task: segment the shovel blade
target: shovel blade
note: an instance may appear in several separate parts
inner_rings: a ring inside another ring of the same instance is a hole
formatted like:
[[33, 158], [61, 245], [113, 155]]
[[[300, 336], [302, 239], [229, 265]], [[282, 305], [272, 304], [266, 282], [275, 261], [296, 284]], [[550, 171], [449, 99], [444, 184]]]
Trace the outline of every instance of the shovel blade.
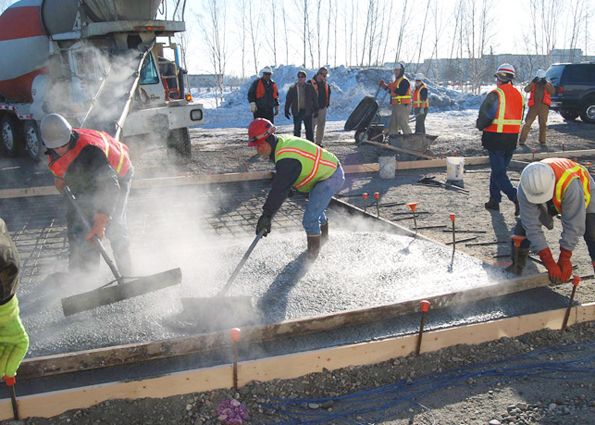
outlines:
[[67, 297], [61, 300], [64, 314], [66, 316], [93, 309], [97, 307], [114, 303], [179, 284], [181, 283], [182, 275], [180, 267], [145, 277], [139, 278], [126, 283], [100, 288], [92, 291]]
[[249, 296], [217, 296], [208, 298], [201, 298], [185, 297], [181, 299], [185, 317], [197, 323], [211, 331], [235, 327], [255, 324], [260, 321], [260, 315], [254, 305], [253, 298]]

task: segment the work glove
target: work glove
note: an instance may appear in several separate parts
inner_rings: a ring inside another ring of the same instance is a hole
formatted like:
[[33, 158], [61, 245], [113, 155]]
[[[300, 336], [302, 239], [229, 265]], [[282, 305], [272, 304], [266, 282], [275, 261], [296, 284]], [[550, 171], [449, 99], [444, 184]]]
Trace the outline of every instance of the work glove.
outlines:
[[540, 258], [546, 268], [548, 272], [549, 278], [551, 283], [557, 284], [562, 283], [562, 272], [558, 264], [554, 261], [551, 250], [549, 248], [545, 248], [538, 252]]
[[250, 111], [253, 113], [255, 113], [257, 110], [258, 109], [256, 103], [254, 102], [250, 102], [249, 107], [250, 107]]
[[264, 214], [259, 218], [256, 228], [256, 234], [260, 234], [262, 230], [263, 232], [264, 230], [263, 236], [267, 236], [271, 231], [271, 227], [272, 217]]
[[65, 185], [65, 181], [63, 178], [59, 177], [55, 177], [54, 180], [54, 184], [57, 190], [62, 193], [64, 189]]
[[29, 345], [29, 338], [19, 316], [19, 307], [17, 298], [15, 294], [7, 303], [0, 306], [0, 376], [5, 376], [12, 377], [16, 375], [16, 372], [27, 352]]
[[94, 220], [92, 228], [86, 236], [86, 240], [88, 241], [92, 240], [95, 236], [101, 240], [105, 237], [105, 233], [107, 225], [109, 222], [109, 216], [105, 214], [101, 213], [95, 213]]
[[291, 114], [289, 113], [291, 112], [285, 112], [285, 117], [288, 119], [290, 119]]
[[572, 274], [572, 264], [570, 260], [572, 255], [572, 251], [564, 249], [561, 246], [559, 258], [557, 263], [561, 271], [561, 277], [563, 283], [569, 281]]
[[278, 105], [274, 107], [274, 114], [275, 116], [279, 114], [279, 107]]

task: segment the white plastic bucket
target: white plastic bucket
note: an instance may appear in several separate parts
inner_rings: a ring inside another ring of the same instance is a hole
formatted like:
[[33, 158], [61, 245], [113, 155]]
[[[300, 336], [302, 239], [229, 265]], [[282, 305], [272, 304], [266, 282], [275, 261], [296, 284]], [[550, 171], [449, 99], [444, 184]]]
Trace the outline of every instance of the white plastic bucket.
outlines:
[[463, 181], [464, 177], [464, 157], [447, 157], [446, 159], [447, 177], [447, 181], [453, 181], [457, 182], [459, 181]]
[[391, 179], [395, 177], [396, 168], [396, 164], [395, 155], [389, 156], [380, 156], [378, 161], [379, 163], [379, 174], [380, 178], [385, 179]]

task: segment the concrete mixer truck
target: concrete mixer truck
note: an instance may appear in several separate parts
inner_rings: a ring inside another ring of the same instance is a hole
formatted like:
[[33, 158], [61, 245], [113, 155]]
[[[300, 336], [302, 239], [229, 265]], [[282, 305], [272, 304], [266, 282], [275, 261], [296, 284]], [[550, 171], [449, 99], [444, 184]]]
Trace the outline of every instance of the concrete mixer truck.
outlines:
[[156, 19], [162, 0], [20, 0], [0, 14], [0, 149], [9, 156], [25, 154], [35, 160], [43, 156], [45, 149], [38, 133], [38, 123], [45, 114], [55, 112], [61, 113], [75, 126], [102, 130], [125, 142], [135, 140], [141, 143], [149, 139], [167, 144], [188, 155], [190, 151], [189, 127], [203, 122], [203, 106], [192, 101], [185, 73], [178, 63], [182, 53], [174, 41], [174, 35], [185, 30], [184, 20]]

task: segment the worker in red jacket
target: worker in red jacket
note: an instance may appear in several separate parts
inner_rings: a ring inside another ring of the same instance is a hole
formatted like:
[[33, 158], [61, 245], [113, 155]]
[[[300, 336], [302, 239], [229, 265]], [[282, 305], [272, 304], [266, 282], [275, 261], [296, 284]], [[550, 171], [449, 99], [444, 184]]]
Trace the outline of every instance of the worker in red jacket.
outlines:
[[65, 185], [69, 186], [92, 226], [91, 231], [86, 231], [83, 223], [69, 203], [67, 218], [69, 246], [69, 269], [86, 271], [98, 266], [100, 253], [96, 244], [92, 242], [95, 236], [102, 240], [107, 235], [113, 250], [116, 262], [123, 276], [132, 276], [128, 232], [126, 222], [126, 213], [128, 197], [134, 170], [128, 154], [127, 146], [103, 132], [81, 128], [73, 129], [66, 119], [58, 114], [49, 114], [42, 119], [40, 127], [42, 139], [48, 149], [49, 161], [48, 167], [54, 175], [56, 187], [61, 191]]

